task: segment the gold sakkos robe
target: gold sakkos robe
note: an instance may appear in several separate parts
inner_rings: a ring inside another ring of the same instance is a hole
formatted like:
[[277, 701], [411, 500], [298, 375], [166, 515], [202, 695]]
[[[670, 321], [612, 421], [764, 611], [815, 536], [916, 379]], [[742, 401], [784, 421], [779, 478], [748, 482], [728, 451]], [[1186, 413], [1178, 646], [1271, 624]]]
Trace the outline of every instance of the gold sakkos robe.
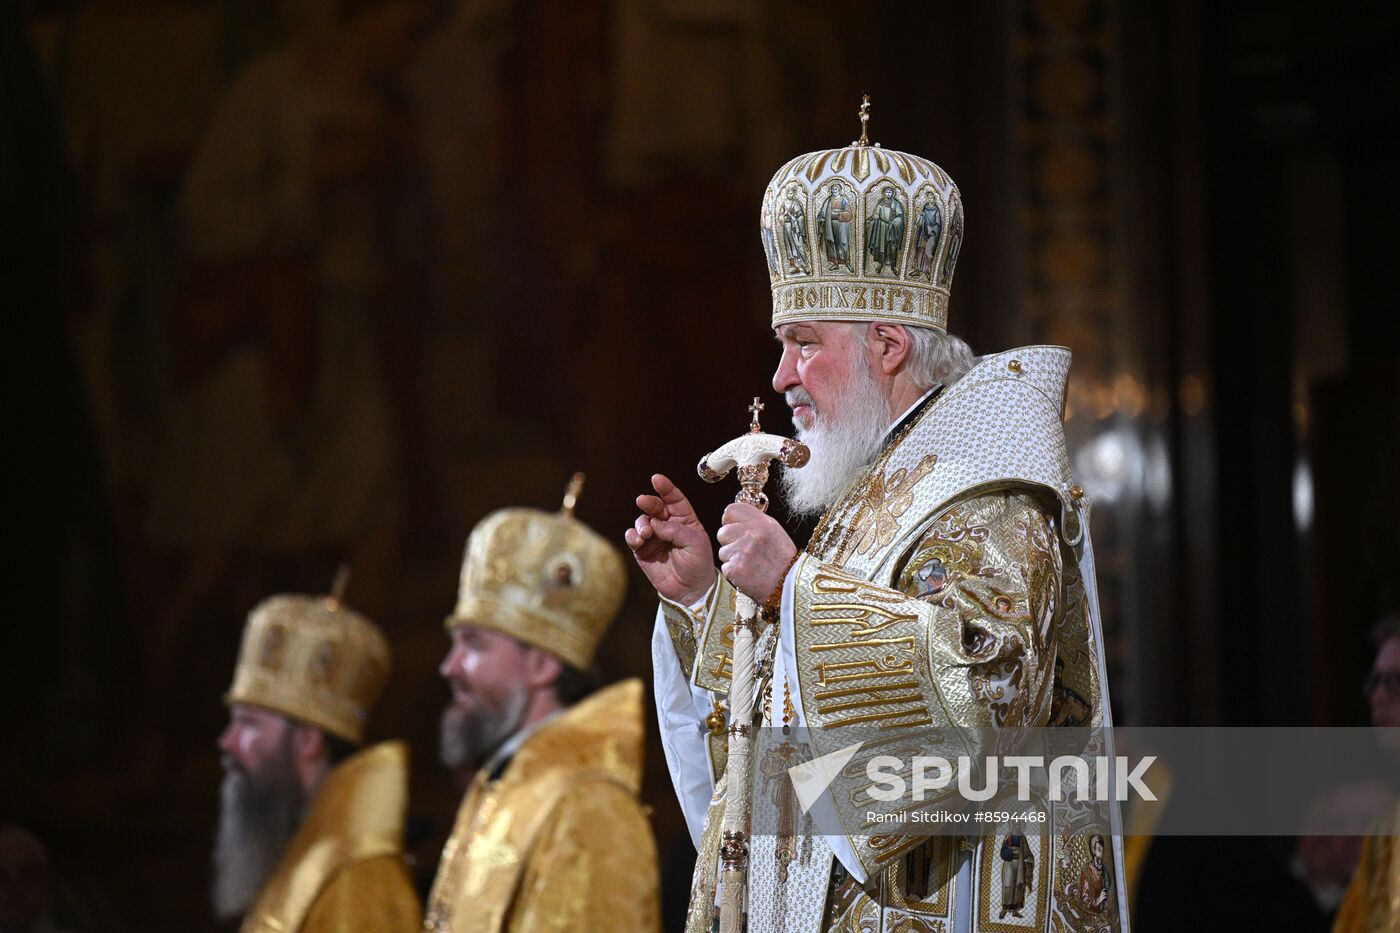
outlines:
[[403, 830], [407, 799], [407, 751], [402, 742], [387, 742], [362, 750], [335, 767], [324, 780], [303, 823], [241, 926], [242, 933], [344, 933], [367, 931], [394, 933], [421, 929], [421, 910], [404, 857]]
[[479, 772], [466, 792], [429, 898], [424, 927], [436, 933], [487, 933], [491, 931], [655, 931], [659, 926], [657, 851], [646, 813], [639, 799], [644, 738], [641, 682], [635, 679], [605, 687], [541, 726], [525, 740], [496, 778]]
[[1400, 928], [1400, 853], [1396, 849], [1397, 838], [1400, 834], [1400, 809], [1391, 814], [1391, 824], [1387, 829], [1390, 835], [1368, 837], [1364, 842], [1361, 858], [1334, 921], [1333, 933], [1390, 933]]
[[[785, 581], [778, 621], [759, 630], [758, 653], [772, 658], [767, 710], [783, 710], [789, 693], [797, 725], [808, 727], [813, 755], [824, 755], [869, 737], [880, 726], [936, 729], [975, 743], [997, 734], [996, 747], [968, 747], [971, 758], [1011, 752], [1021, 727], [1110, 725], [1087, 524], [1087, 501], [1071, 481], [1061, 419], [1070, 353], [1057, 347], [1026, 347], [985, 358], [958, 382], [934, 396], [898, 427], [878, 458], [826, 514]], [[781, 846], [763, 835], [751, 839], [747, 917], [749, 930], [970, 931], [977, 933], [1128, 930], [1113, 819], [1024, 827], [1023, 877], [1007, 892], [1000, 847], [1006, 835], [926, 838], [876, 833], [840, 812], [842, 832]], [[697, 740], [694, 720], [729, 691], [734, 597], [733, 588], [722, 578], [701, 609], [662, 602], [653, 648], [659, 721], [669, 767], [699, 851], [686, 930], [706, 931], [713, 916], [725, 789], [723, 736]], [[1102, 896], [1085, 899], [1081, 879], [1095, 834], [1104, 838]]]

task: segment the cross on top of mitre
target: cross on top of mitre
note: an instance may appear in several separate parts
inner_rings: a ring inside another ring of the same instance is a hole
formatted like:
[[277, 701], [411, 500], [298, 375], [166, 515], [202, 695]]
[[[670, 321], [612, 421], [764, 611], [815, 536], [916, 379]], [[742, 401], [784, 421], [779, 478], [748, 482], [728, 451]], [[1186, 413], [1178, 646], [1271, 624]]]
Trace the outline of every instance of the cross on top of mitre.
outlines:
[[870, 142], [868, 136], [868, 125], [870, 118], [869, 110], [870, 108], [870, 98], [868, 94], [862, 94], [862, 101], [858, 115], [861, 126], [861, 135], [859, 139], [852, 142], [851, 146], [866, 147], [870, 146]]

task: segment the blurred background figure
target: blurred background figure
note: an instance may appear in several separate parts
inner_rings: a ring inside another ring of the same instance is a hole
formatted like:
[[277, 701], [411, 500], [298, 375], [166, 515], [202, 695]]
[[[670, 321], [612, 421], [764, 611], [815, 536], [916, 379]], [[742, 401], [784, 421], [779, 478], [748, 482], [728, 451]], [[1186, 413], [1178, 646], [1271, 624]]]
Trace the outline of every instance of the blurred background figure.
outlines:
[[1379, 831], [1382, 827], [1375, 823], [1375, 815], [1389, 813], [1394, 807], [1396, 796], [1394, 784], [1375, 779], [1349, 783], [1315, 799], [1302, 818], [1304, 830], [1318, 834], [1301, 836], [1298, 840], [1291, 864], [1292, 876], [1304, 886], [1311, 897], [1321, 923], [1315, 928], [1324, 930], [1336, 915], [1359, 864], [1368, 841], [1366, 834]]
[[56, 883], [47, 851], [40, 840], [33, 833], [16, 824], [0, 824], [0, 933], [70, 933], [73, 928], [56, 924]]
[[[1363, 693], [1369, 705], [1371, 725], [1386, 730], [1400, 728], [1400, 613], [1390, 613], [1374, 625], [1369, 636], [1375, 653], [1370, 669], [1363, 683]], [[1400, 733], [1382, 732], [1378, 736], [1386, 743], [1394, 742]], [[1400, 760], [1400, 748], [1387, 744], [1386, 749]]]
[[[1334, 841], [1322, 848], [1331, 859], [1306, 858], [1310, 881], [1319, 875], [1329, 884], [1326, 893], [1340, 903], [1333, 928], [1336, 933], [1377, 933], [1400, 928], [1400, 861], [1396, 852], [1396, 838], [1400, 833], [1400, 812], [1394, 808], [1397, 784], [1350, 787], [1338, 802], [1355, 812], [1369, 801], [1388, 799], [1390, 817], [1381, 824], [1367, 827], [1373, 835]], [[1371, 724], [1383, 731], [1377, 732], [1383, 754], [1388, 758], [1393, 773], [1400, 768], [1400, 614], [1392, 613], [1379, 620], [1370, 633], [1375, 656], [1362, 688], [1370, 706]], [[1351, 879], [1343, 898], [1338, 891], [1343, 874]], [[1313, 856], [1313, 852], [1300, 846], [1300, 855]]]
[[218, 918], [226, 923], [243, 919], [241, 930], [332, 933], [366, 930], [402, 933], [418, 930], [422, 915], [404, 857], [404, 820], [407, 804], [407, 750], [401, 742], [381, 743], [361, 751], [366, 721], [389, 675], [390, 653], [384, 637], [369, 620], [341, 605], [338, 592], [332, 597], [277, 596], [264, 601], [250, 615], [232, 686], [226, 696], [231, 720], [217, 741], [225, 772], [214, 852], [213, 905]]
[[423, 308], [432, 254], [414, 112], [395, 82], [422, 39], [428, 4], [394, 1], [295, 7], [290, 43], [248, 64], [218, 107], [185, 178], [180, 203], [191, 275], [186, 298], [176, 309], [177, 371], [190, 391], [174, 415], [166, 479], [157, 483], [150, 522], [171, 540], [236, 541], [253, 532], [270, 551], [301, 552], [351, 540], [359, 529], [383, 527], [397, 512], [395, 421], [421, 418], [421, 401], [396, 406], [389, 368], [417, 366], [395, 357], [403, 328], [412, 331]]

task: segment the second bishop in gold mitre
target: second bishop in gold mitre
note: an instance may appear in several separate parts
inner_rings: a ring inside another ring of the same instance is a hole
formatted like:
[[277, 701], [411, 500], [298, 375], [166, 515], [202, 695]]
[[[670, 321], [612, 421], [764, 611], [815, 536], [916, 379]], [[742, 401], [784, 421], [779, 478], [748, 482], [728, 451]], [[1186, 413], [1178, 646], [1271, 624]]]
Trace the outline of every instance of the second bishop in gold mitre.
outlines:
[[424, 927], [434, 931], [650, 931], [659, 926], [656, 846], [639, 794], [643, 750], [642, 683], [634, 678], [592, 692], [587, 674], [599, 642], [620, 608], [626, 587], [622, 560], [612, 546], [572, 515], [582, 476], [578, 476], [558, 514], [518, 507], [489, 514], [471, 533], [464, 558], [457, 606], [446, 622], [452, 645], [439, 670], [453, 692], [442, 718], [443, 763], [456, 770], [475, 770], [444, 851], [427, 907]]

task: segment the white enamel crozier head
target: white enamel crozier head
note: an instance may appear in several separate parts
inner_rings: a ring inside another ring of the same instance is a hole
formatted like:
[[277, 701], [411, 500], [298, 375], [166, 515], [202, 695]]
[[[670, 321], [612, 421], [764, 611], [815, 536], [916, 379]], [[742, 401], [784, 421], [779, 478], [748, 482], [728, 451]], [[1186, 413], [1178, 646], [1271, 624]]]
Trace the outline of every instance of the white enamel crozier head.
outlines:
[[716, 483], [737, 467], [741, 489], [735, 501], [748, 503], [763, 511], [767, 510], [768, 498], [762, 489], [768, 478], [769, 462], [777, 460], [792, 470], [805, 466], [809, 458], [809, 449], [799, 441], [762, 432], [758, 414], [765, 407], [756, 396], [749, 408], [752, 414], [749, 431], [708, 454], [698, 463], [697, 472], [706, 482]]
[[862, 137], [843, 148], [811, 152], [793, 159], [776, 172], [766, 190], [759, 216], [773, 296], [772, 326], [808, 321], [883, 321], [946, 330], [949, 292], [963, 237], [963, 208], [958, 188], [948, 174], [930, 160], [868, 142], [869, 98], [861, 106]]

